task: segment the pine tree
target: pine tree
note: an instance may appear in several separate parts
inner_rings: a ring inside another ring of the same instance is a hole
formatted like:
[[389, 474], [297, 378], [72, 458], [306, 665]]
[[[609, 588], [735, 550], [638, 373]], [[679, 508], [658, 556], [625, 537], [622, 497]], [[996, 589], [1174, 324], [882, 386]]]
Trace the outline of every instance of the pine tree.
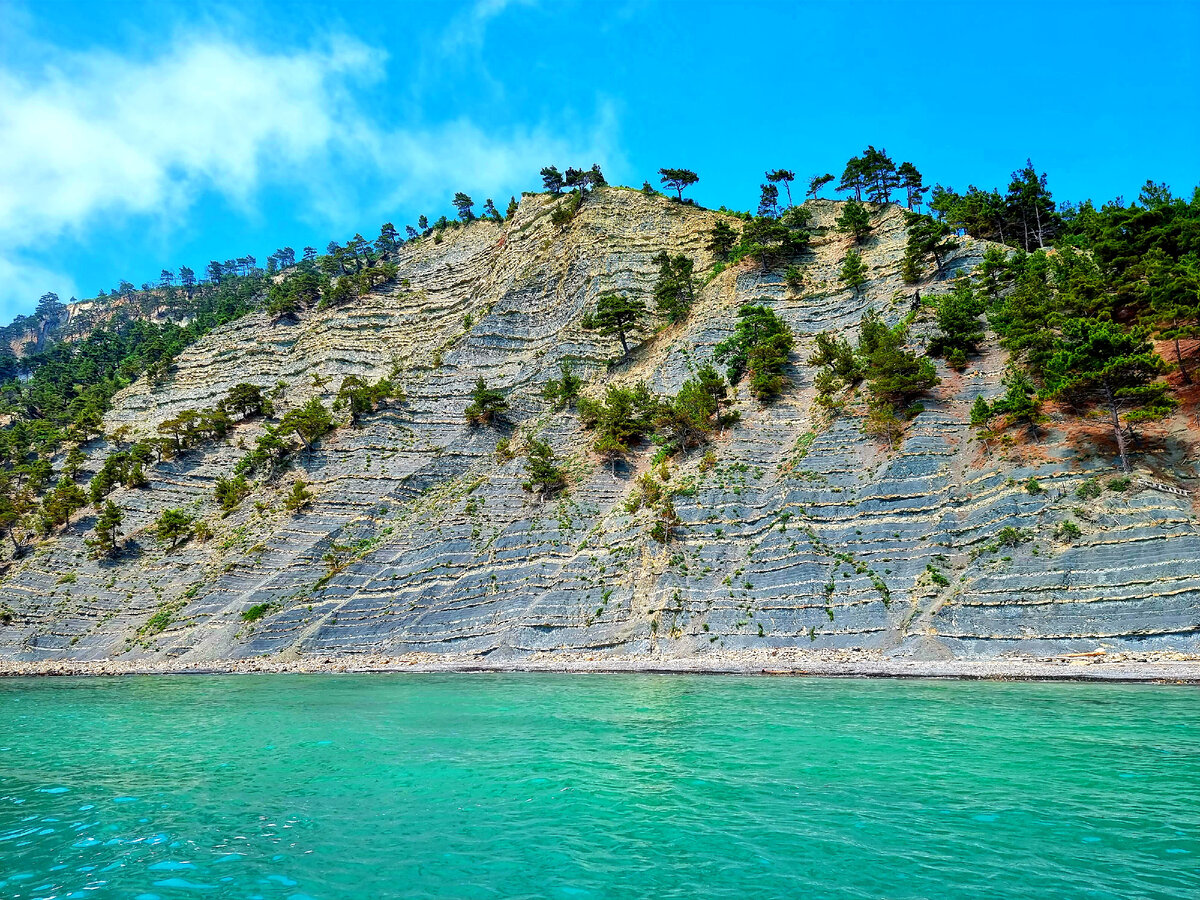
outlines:
[[303, 406], [287, 413], [281, 420], [278, 427], [278, 432], [283, 435], [294, 434], [299, 437], [306, 451], [311, 451], [314, 443], [334, 428], [332, 417], [319, 398], [314, 397]]
[[795, 180], [795, 175], [794, 171], [783, 169], [769, 170], [765, 175], [767, 181], [773, 184], [783, 183], [787, 194], [789, 208], [793, 205], [790, 193], [790, 183]]
[[110, 557], [116, 556], [118, 545], [117, 540], [120, 534], [120, 526], [123, 521], [123, 513], [111, 500], [106, 502], [95, 524], [93, 537], [86, 542], [94, 557]]
[[1186, 256], [1179, 262], [1175, 262], [1160, 247], [1155, 246], [1145, 253], [1136, 266], [1141, 277], [1143, 302], [1147, 300], [1151, 318], [1160, 336], [1173, 342], [1177, 365], [1184, 384], [1192, 384], [1192, 379], [1185, 362], [1180, 343], [1181, 339], [1200, 337], [1200, 256], [1193, 254]]
[[779, 212], [778, 197], [779, 195], [777, 185], [770, 183], [761, 184], [760, 202], [758, 208], [758, 213], [759, 217], [778, 218]]
[[912, 163], [903, 161], [895, 171], [899, 179], [899, 186], [905, 190], [907, 208], [911, 211], [922, 204], [924, 194], [929, 190], [924, 184], [920, 173]]
[[653, 431], [654, 419], [658, 406], [656, 399], [643, 382], [639, 382], [631, 388], [610, 385], [602, 402], [582, 397], [579, 402], [580, 419], [585, 428], [593, 429], [596, 435], [593, 445], [595, 451], [611, 461], [615, 475], [616, 460], [630, 452], [633, 447]]
[[713, 359], [728, 366], [727, 373], [730, 385], [737, 385], [745, 373], [750, 374], [750, 391], [759, 400], [767, 400], [781, 393], [788, 382], [784, 372], [794, 340], [791, 329], [773, 310], [761, 304], [743, 304], [738, 311], [738, 322], [732, 335], [715, 346]]
[[677, 191], [677, 199], [682, 202], [682, 190], [699, 181], [698, 174], [690, 170], [679, 168], [664, 168], [659, 170], [661, 178], [661, 183]]
[[953, 289], [939, 297], [936, 316], [939, 332], [930, 343], [929, 352], [934, 355], [942, 355], [957, 368], [963, 367], [951, 360], [951, 356], [965, 364], [966, 354], [975, 352], [984, 335], [982, 324], [978, 318], [984, 308], [980, 298], [976, 294], [968, 277], [960, 276], [955, 282]]
[[1166, 385], [1154, 381], [1166, 366], [1147, 339], [1145, 329], [1125, 327], [1113, 322], [1087, 318], [1074, 318], [1063, 323], [1060, 348], [1046, 363], [1046, 389], [1051, 397], [1067, 397], [1074, 408], [1087, 409], [1099, 406], [1108, 412], [1123, 471], [1128, 473], [1131, 469], [1121, 413], [1124, 409], [1126, 423], [1158, 418], [1170, 412], [1178, 404], [1166, 394]]
[[730, 253], [738, 240], [738, 232], [722, 219], [718, 219], [714, 225], [709, 237], [707, 248], [716, 258], [723, 261], [728, 260]]
[[1039, 175], [1028, 158], [1025, 167], [1013, 173], [1005, 200], [1013, 218], [1012, 227], [1019, 228], [1022, 236], [1022, 246], [1028, 252], [1036, 248], [1044, 248], [1046, 240], [1058, 231], [1059, 221], [1051, 194], [1047, 187], [1046, 174]]
[[840, 280], [857, 295], [859, 290], [866, 281], [867, 265], [858, 251], [852, 249], [847, 252], [839, 273]]
[[627, 336], [629, 332], [643, 320], [647, 312], [646, 305], [643, 301], [614, 293], [609, 293], [598, 298], [594, 312], [584, 321], [584, 327], [606, 336], [616, 335], [620, 341], [624, 360], [628, 358], [629, 352]]
[[564, 186], [564, 180], [562, 175], [555, 166], [548, 166], [543, 168], [540, 173], [545, 190], [555, 194], [560, 194]]
[[838, 230], [853, 235], [855, 243], [860, 244], [864, 243], [871, 234], [873, 227], [870, 222], [870, 215], [865, 206], [856, 201], [848, 201], [845, 205], [835, 224]]
[[836, 188], [838, 192], [854, 191], [855, 200], [861, 202], [863, 189], [867, 186], [867, 175], [863, 160], [857, 156], [851, 158], [846, 164], [840, 181]]
[[654, 260], [659, 266], [659, 276], [653, 292], [657, 312], [673, 324], [685, 319], [695, 298], [695, 289], [693, 279], [694, 262], [682, 253], [673, 257], [662, 251]]
[[500, 423], [509, 407], [503, 391], [489, 388], [483, 378], [479, 377], [474, 388], [471, 393], [471, 401], [464, 411], [464, 417], [472, 427], [486, 424], [491, 425]]
[[291, 488], [285, 499], [285, 505], [289, 512], [296, 513], [308, 507], [311, 503], [313, 496], [309, 490], [306, 482], [301, 478], [297, 478], [292, 484]]
[[835, 180], [835, 176], [831, 173], [813, 175], [810, 179], [808, 185], [807, 196], [814, 199], [818, 196], [821, 189], [827, 184]]
[[583, 384], [583, 379], [576, 375], [570, 361], [565, 358], [559, 361], [560, 378], [548, 380], [543, 389], [543, 398], [557, 409], [574, 403], [578, 400], [580, 389]]
[[911, 254], [914, 261], [913, 266], [919, 268], [920, 263], [927, 255], [933, 255], [937, 277], [941, 276], [945, 257], [959, 246], [948, 225], [944, 221], [935, 220], [932, 216], [919, 214], [906, 214], [908, 230], [906, 253]]
[[522, 484], [524, 490], [534, 492], [544, 499], [560, 492], [566, 487], [567, 482], [565, 474], [555, 463], [555, 456], [549, 443], [531, 438], [528, 445], [525, 468], [530, 479]]
[[1002, 381], [1006, 392], [991, 405], [992, 415], [1006, 415], [1008, 426], [1025, 425], [1031, 436], [1036, 439], [1038, 435], [1038, 426], [1046, 419], [1042, 414], [1042, 403], [1038, 396], [1037, 389], [1027, 373], [1017, 365], [1010, 364]]
[[511, 220], [519, 208], [514, 196], [510, 196], [510, 200], [505, 213], [506, 220]]
[[974, 427], [986, 429], [990, 421], [994, 414], [991, 404], [981, 395], [977, 395], [973, 404], [970, 410], [970, 424]]
[[375, 247], [380, 255], [394, 253], [398, 246], [398, 233], [395, 227], [392, 223], [388, 222], [381, 226], [379, 237], [375, 240]]
[[878, 150], [869, 145], [861, 160], [861, 168], [869, 200], [879, 206], [890, 202], [892, 191], [901, 184], [894, 163], [884, 150]]
[[154, 533], [159, 543], [168, 544], [168, 550], [174, 549], [193, 534], [195, 523], [194, 517], [188, 514], [184, 510], [176, 508], [163, 509], [153, 525]]
[[469, 196], [462, 192], [457, 192], [454, 197], [453, 204], [456, 208], [459, 219], [464, 222], [468, 222], [473, 221], [475, 217], [472, 209], [473, 205], [473, 201]]

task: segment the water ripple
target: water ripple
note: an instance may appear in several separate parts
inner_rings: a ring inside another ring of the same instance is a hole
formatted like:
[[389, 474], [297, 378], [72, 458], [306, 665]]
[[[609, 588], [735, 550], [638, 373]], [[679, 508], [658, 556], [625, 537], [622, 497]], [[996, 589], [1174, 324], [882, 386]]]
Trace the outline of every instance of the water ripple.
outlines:
[[160, 900], [194, 897], [300, 900], [398, 896], [418, 898], [838, 898], [980, 900], [1023, 897], [1196, 898], [1195, 858], [1200, 851], [1200, 693], [1170, 687], [656, 677], [470, 676], [334, 677], [233, 677], [0, 681], [4, 763], [0, 772], [0, 897], [116, 896]]

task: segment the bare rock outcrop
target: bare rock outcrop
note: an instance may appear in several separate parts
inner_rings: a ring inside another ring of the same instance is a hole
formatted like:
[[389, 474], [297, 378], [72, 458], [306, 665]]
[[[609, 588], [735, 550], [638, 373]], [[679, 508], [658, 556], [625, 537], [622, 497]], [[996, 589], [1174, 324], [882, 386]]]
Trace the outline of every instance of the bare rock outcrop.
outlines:
[[[222, 518], [212, 489], [252, 444], [262, 425], [243, 423], [226, 439], [152, 468], [149, 487], [114, 494], [125, 513], [125, 549], [115, 562], [91, 560], [83, 543], [95, 513], [83, 515], [0, 574], [0, 604], [13, 613], [0, 628], [0, 659], [203, 660], [321, 655], [467, 653], [502, 659], [549, 651], [693, 657], [738, 649], [857, 648], [897, 654], [984, 656], [1110, 648], [1197, 651], [1200, 647], [1200, 543], [1190, 497], [1147, 487], [1080, 500], [1074, 490], [1089, 477], [1112, 474], [1111, 461], [1051, 427], [1040, 443], [982, 447], [967, 424], [973, 399], [998, 395], [1005, 357], [993, 348], [961, 375], [947, 370], [894, 452], [865, 437], [855, 406], [835, 418], [815, 404], [808, 357], [813, 334], [851, 331], [868, 308], [893, 321], [909, 311], [912, 289], [899, 278], [906, 232], [900, 208], [883, 209], [863, 253], [871, 281], [857, 296], [841, 288], [836, 275], [849, 240], [832, 229], [840, 204], [812, 200], [814, 238], [798, 293], [789, 292], [781, 272], [743, 262], [708, 279], [686, 323], [641, 332], [630, 361], [613, 365], [614, 344], [580, 325], [595, 297], [613, 289], [649, 296], [657, 275], [656, 253], [686, 253], [709, 272], [708, 233], [720, 214], [619, 188], [592, 193], [569, 225], [559, 227], [549, 217], [559, 198], [529, 194], [508, 223], [478, 222], [404, 249], [396, 282], [348, 306], [306, 312], [293, 323], [255, 313], [214, 331], [183, 353], [165, 379], [141, 380], [119, 395], [105, 425], [144, 433], [185, 409], [211, 406], [239, 381], [279, 390], [281, 412], [317, 396], [329, 403], [343, 377], [397, 375], [407, 400], [330, 434], [275, 482], [261, 483], [234, 513]], [[627, 512], [626, 498], [655, 453], [651, 446], [614, 471], [596, 459], [574, 411], [551, 409], [541, 391], [568, 358], [598, 397], [607, 384], [645, 380], [655, 392], [674, 393], [732, 330], [740, 303], [768, 303], [797, 333], [789, 391], [769, 406], [739, 395], [742, 420], [714, 441], [715, 466], [701, 465], [702, 450], [670, 464], [680, 525], [666, 544], [652, 539], [646, 511]], [[523, 459], [496, 454], [501, 437], [519, 448], [532, 435], [548, 440], [572, 476], [568, 494], [545, 503], [523, 489]], [[147, 534], [154, 517], [170, 506], [203, 517], [213, 535], [165, 553]], [[509, 395], [510, 425], [472, 428], [463, 420], [470, 390], [480, 376]], [[316, 494], [311, 508], [290, 515], [282, 498], [298, 474]], [[978, 262], [985, 245], [967, 238], [946, 264], [946, 276]], [[96, 471], [110, 447], [93, 446], [86, 469]], [[1061, 540], [1060, 524], [1070, 517], [1082, 534]], [[253, 622], [242, 614], [264, 603]]]

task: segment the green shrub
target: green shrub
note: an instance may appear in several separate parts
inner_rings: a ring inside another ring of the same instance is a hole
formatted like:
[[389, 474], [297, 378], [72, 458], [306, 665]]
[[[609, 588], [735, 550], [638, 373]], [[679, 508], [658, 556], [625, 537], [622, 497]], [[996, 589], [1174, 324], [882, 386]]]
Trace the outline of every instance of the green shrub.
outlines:
[[747, 372], [750, 377], [750, 391], [758, 399], [764, 401], [779, 395], [788, 382], [784, 372], [794, 340], [793, 334], [788, 325], [766, 306], [759, 304], [743, 304], [738, 311], [738, 323], [732, 336], [717, 344], [714, 350], [714, 361], [728, 364], [727, 376], [731, 385], [736, 385]]
[[257, 603], [241, 613], [242, 620], [248, 623], [254, 622], [264, 617], [274, 608], [275, 604], [269, 603]]
[[1079, 537], [1082, 533], [1078, 525], [1074, 521], [1066, 520], [1059, 525], [1055, 533], [1056, 538], [1062, 541], [1069, 542]]
[[1011, 547], [1015, 547], [1032, 539], [1031, 535], [1021, 529], [1010, 526], [1005, 526], [997, 533], [997, 538], [1000, 545]]
[[232, 478], [218, 477], [214, 490], [214, 494], [223, 511], [227, 514], [237, 508], [241, 502], [250, 492], [251, 488], [244, 475], [239, 474]]
[[950, 580], [931, 564], [927, 564], [926, 571], [929, 575], [932, 582], [941, 587], [949, 586]]

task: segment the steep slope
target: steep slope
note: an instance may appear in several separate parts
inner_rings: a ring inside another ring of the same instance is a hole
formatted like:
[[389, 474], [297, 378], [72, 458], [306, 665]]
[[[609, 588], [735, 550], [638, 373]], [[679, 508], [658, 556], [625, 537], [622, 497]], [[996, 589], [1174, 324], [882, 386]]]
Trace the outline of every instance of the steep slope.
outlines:
[[[129, 544], [119, 561], [95, 563], [84, 550], [92, 512], [12, 566], [0, 582], [13, 623], [0, 629], [0, 656], [7, 659], [176, 658], [183, 663], [278, 654], [466, 652], [504, 659], [544, 650], [695, 655], [717, 648], [856, 647], [902, 653], [979, 655], [1112, 648], [1200, 650], [1200, 548], [1190, 496], [1147, 487], [1080, 501], [1073, 491], [1089, 476], [1115, 474], [1093, 445], [1051, 428], [1038, 444], [1020, 440], [983, 449], [967, 425], [971, 402], [999, 394], [1004, 357], [989, 350], [963, 376], [947, 370], [894, 452], [863, 436], [859, 406], [834, 419], [812, 401], [811, 336], [824, 330], [850, 331], [869, 308], [894, 321], [909, 310], [912, 291], [898, 276], [906, 237], [901, 209], [885, 208], [864, 251], [871, 282], [856, 296], [840, 288], [836, 273], [849, 241], [832, 228], [840, 204], [810, 201], [815, 235], [797, 296], [784, 285], [783, 272], [743, 263], [709, 280], [686, 322], [644, 334], [629, 362], [610, 366], [614, 343], [582, 328], [581, 319], [597, 296], [612, 289], [650, 295], [659, 251], [685, 253], [709, 270], [708, 233], [720, 214], [611, 187], [596, 191], [565, 228], [549, 220], [557, 198], [529, 194], [509, 223], [478, 223], [404, 250], [396, 283], [347, 307], [306, 312], [295, 324], [253, 314], [211, 333], [183, 355], [160, 383], [143, 379], [119, 395], [105, 426], [145, 432], [184, 409], [212, 406], [238, 381], [282, 390], [281, 412], [318, 395], [328, 402], [346, 375], [377, 378], [395, 371], [408, 400], [331, 434], [295, 465], [317, 495], [311, 509], [290, 516], [281, 502], [294, 474], [258, 487], [234, 514], [222, 519], [211, 492], [260, 432], [261, 424], [241, 424], [228, 439], [154, 468], [147, 489], [117, 491]], [[715, 440], [716, 465], [705, 470], [699, 451], [670, 465], [680, 526], [666, 545], [651, 538], [648, 511], [628, 512], [625, 501], [655, 453], [650, 446], [615, 471], [595, 458], [574, 411], [552, 411], [540, 393], [563, 359], [572, 359], [595, 397], [609, 384], [644, 380], [657, 392], [674, 393], [732, 330], [737, 307], [752, 300], [769, 304], [797, 333], [788, 392], [766, 407], [740, 393], [741, 422]], [[535, 434], [549, 441], [572, 473], [572, 487], [563, 499], [543, 503], [522, 489], [524, 460], [495, 452], [502, 436], [518, 447]], [[202, 515], [214, 534], [167, 554], [144, 529], [168, 506]], [[480, 376], [509, 394], [512, 428], [468, 427], [462, 413]], [[978, 263], [985, 245], [966, 238], [946, 265], [947, 275]], [[1084, 531], [1072, 541], [1055, 540], [1056, 526], [1070, 516]], [[1173, 437], [1176, 461], [1191, 455], [1187, 429]], [[96, 471], [110, 447], [92, 447], [85, 471]], [[1196, 474], [1180, 460], [1158, 482]], [[247, 624], [241, 613], [267, 603], [266, 616]]]

